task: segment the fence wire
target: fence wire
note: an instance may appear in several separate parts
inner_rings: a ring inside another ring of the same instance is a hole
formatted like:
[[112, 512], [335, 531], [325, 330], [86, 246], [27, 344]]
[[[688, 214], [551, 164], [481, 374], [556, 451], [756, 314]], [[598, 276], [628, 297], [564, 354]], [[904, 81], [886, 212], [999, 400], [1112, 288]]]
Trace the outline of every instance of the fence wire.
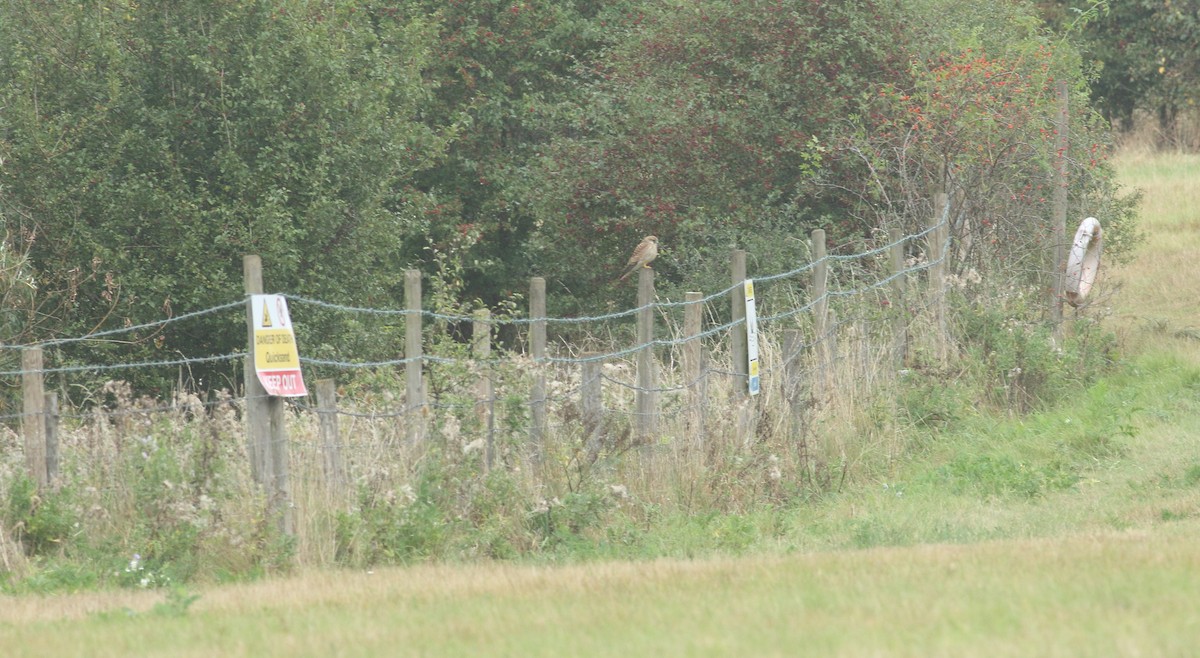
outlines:
[[[725, 336], [745, 323], [744, 318], [716, 324], [687, 335], [668, 311], [730, 299], [741, 283], [691, 302], [659, 302], [615, 313], [573, 318], [492, 318], [490, 325], [606, 323], [654, 310], [664, 336], [586, 353], [568, 346], [536, 363], [528, 354], [499, 350], [487, 359], [431, 354], [381, 361], [301, 358], [301, 364], [348, 373], [331, 408], [312, 396], [290, 399], [284, 404], [291, 495], [302, 509], [317, 497], [340, 496], [343, 505], [353, 504], [354, 491], [405, 492], [431, 460], [439, 459], [484, 473], [495, 470], [538, 474], [529, 491], [551, 493], [589, 474], [602, 473], [605, 482], [635, 499], [649, 501], [685, 495], [677, 485], [691, 469], [722, 454], [738, 454], [738, 464], [766, 465], [754, 478], [732, 476], [724, 486], [774, 487], [776, 467], [784, 477], [817, 477], [832, 466], [851, 438], [822, 436], [814, 428], [821, 419], [849, 415], [897, 377], [906, 357], [930, 350], [932, 317], [945, 292], [927, 289], [923, 274], [946, 259], [949, 247], [892, 273], [882, 257], [895, 248], [925, 238], [936, 226], [862, 253], [825, 256], [830, 271], [825, 294], [814, 298], [800, 275], [810, 275], [820, 260], [785, 272], [754, 278], [758, 310], [761, 394], [749, 397], [745, 372], [735, 365]], [[199, 464], [210, 458], [234, 464], [221, 475], [169, 486], [191, 486], [198, 491], [222, 481], [253, 490], [245, 426], [250, 404], [262, 401], [230, 391], [179, 391], [171, 401], [140, 398], [117, 384], [67, 400], [54, 420], [59, 475], [94, 491], [121, 491], [134, 486], [124, 465], [150, 463], [156, 451], [170, 450], [180, 463]], [[71, 393], [73, 376], [246, 359], [244, 352], [136, 363], [50, 365], [39, 372], [54, 377], [54, 390]], [[387, 371], [419, 360], [424, 366], [422, 399], [407, 401], [399, 377], [381, 382], [354, 374], [364, 370]], [[43, 343], [46, 347], [90, 340], [245, 308], [245, 299], [162, 321]], [[22, 452], [17, 427], [31, 421], [28, 413], [0, 414], [7, 428], [0, 438], [4, 458], [11, 467]], [[347, 313], [411, 317], [407, 310], [360, 308], [287, 295], [288, 301]], [[639, 383], [637, 357], [648, 350], [654, 355], [652, 384]], [[473, 323], [478, 317], [420, 311], [423, 319]], [[823, 304], [828, 316], [820, 333], [813, 313]], [[14, 380], [31, 373], [7, 369], [0, 377]], [[691, 363], [687, 352], [698, 345], [702, 363]], [[537, 381], [545, 382], [541, 398], [533, 394]], [[897, 298], [894, 287], [902, 281], [906, 292]]]

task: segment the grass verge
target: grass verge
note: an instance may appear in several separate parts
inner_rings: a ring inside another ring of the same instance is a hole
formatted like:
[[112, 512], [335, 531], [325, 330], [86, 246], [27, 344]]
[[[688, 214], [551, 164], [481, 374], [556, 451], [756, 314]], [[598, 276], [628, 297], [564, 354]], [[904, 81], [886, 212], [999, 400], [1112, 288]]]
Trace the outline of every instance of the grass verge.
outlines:
[[1123, 342], [1132, 356], [1108, 376], [1040, 413], [1012, 419], [980, 411], [924, 438], [916, 450], [904, 452], [865, 479], [817, 498], [735, 514], [687, 515], [644, 509], [597, 541], [540, 554], [538, 564], [491, 563], [304, 573], [292, 578], [195, 589], [0, 598], [0, 643], [9, 655], [478, 655], [1022, 655], [1191, 655], [1200, 616], [1189, 601], [1200, 583], [1200, 348], [1190, 333], [1200, 283], [1185, 266], [1200, 241], [1200, 225], [1187, 214], [1200, 200], [1188, 179], [1200, 164], [1195, 156], [1136, 157], [1119, 163], [1126, 183], [1146, 188], [1146, 247], [1131, 264], [1102, 276], [1122, 284], [1112, 300]]

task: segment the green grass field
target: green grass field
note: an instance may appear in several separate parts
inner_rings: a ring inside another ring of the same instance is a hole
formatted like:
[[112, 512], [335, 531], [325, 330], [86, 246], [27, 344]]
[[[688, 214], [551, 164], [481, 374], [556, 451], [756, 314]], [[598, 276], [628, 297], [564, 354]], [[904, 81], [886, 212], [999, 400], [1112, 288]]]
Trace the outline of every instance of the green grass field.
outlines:
[[446, 565], [380, 569], [370, 572], [308, 572], [284, 578], [172, 591], [115, 591], [46, 596], [0, 597], [0, 656], [271, 655], [755, 656], [1195, 656], [1200, 625], [1200, 457], [1200, 276], [1192, 259], [1200, 250], [1200, 156], [1126, 154], [1118, 163], [1124, 183], [1146, 190], [1142, 224], [1149, 238], [1133, 262], [1101, 272], [1113, 311], [1109, 321], [1126, 348], [1127, 360], [1110, 376], [1051, 410], [1021, 419], [974, 418], [923, 446], [876, 481], [862, 482], [781, 515], [748, 516], [678, 531], [730, 534], [738, 556], [624, 562]]
[[[0, 632], [7, 655], [210, 655], [233, 656], [423, 655], [602, 656], [681, 655], [941, 655], [952, 656], [1121, 655], [1190, 656], [1195, 646], [1197, 616], [1192, 599], [1200, 584], [1195, 521], [1158, 528], [1071, 536], [1057, 539], [813, 553], [804, 555], [686, 562], [611, 563], [553, 568], [512, 566], [432, 567], [340, 574], [311, 574], [298, 578], [205, 590], [186, 616], [172, 615], [170, 610], [129, 613], [119, 606], [140, 610], [151, 606], [154, 595], [105, 598], [96, 596], [24, 601], [2, 614], [25, 620]], [[108, 612], [88, 615], [97, 605]]]

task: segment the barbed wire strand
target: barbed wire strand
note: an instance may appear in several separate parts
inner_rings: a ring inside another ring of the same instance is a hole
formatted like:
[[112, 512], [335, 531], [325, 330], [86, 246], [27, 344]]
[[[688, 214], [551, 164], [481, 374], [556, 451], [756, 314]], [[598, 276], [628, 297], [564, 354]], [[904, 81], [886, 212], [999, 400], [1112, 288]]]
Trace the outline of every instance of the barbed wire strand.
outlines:
[[[649, 308], [665, 309], [706, 304], [725, 297], [744, 284], [739, 282], [694, 301], [677, 301], [653, 302], [640, 306], [611, 313], [592, 316], [529, 318], [482, 318], [471, 315], [448, 314], [425, 310], [417, 311], [409, 309], [378, 309], [344, 305], [286, 293], [280, 293], [289, 300], [345, 312], [391, 316], [406, 316], [418, 313], [425, 318], [450, 322], [479, 322], [495, 325], [522, 325], [543, 322], [550, 324], [576, 324], [609, 321], [633, 316]], [[768, 283], [802, 274], [812, 269], [818, 264], [827, 260], [841, 262], [865, 259], [884, 253], [896, 246], [922, 238], [943, 225], [948, 220], [945, 212], [938, 224], [930, 226], [917, 233], [904, 236], [897, 241], [864, 252], [847, 255], [827, 254], [822, 258], [785, 272], [753, 278], [756, 283]]]
[[[745, 323], [744, 317], [687, 336], [655, 339], [613, 351], [585, 356], [547, 356], [538, 362], [564, 364], [580, 364], [617, 359], [650, 348], [669, 348], [722, 333]], [[839, 297], [849, 297], [885, 287], [898, 278], [926, 269], [945, 260], [950, 247], [948, 239], [937, 258], [909, 267], [866, 285], [848, 289], [828, 290], [823, 295], [795, 308], [775, 314], [760, 316], [758, 322], [765, 324], [786, 319], [808, 311], [821, 301]], [[91, 364], [44, 368], [39, 371], [44, 374], [109, 371], [122, 369], [157, 368], [243, 359], [245, 352], [223, 355], [115, 364]], [[362, 362], [300, 357], [301, 364], [347, 369], [397, 367], [418, 360], [424, 363], [453, 364], [463, 362], [479, 364], [498, 364], [510, 361], [510, 357], [498, 357], [486, 360], [472, 359], [457, 359], [424, 354], [417, 357]], [[706, 303], [726, 296], [743, 284], [739, 282], [696, 301], [680, 302], [655, 302], [617, 313], [575, 318], [493, 319], [492, 324], [526, 324], [537, 321], [573, 323], [590, 322], [622, 318], [653, 308], [667, 308]], [[77, 338], [46, 341], [43, 346], [59, 345], [160, 326], [234, 308], [245, 304], [243, 300], [158, 321], [125, 328], [94, 332]], [[939, 223], [920, 232], [903, 237], [898, 241], [861, 253], [843, 256], [826, 254], [825, 259], [841, 262], [875, 256], [907, 241], [920, 239], [949, 220], [945, 211]], [[345, 306], [284, 294], [288, 299], [347, 311], [376, 313], [386, 315], [410, 315], [416, 311], [379, 309]], [[790, 277], [809, 270], [821, 261], [817, 260], [786, 272], [755, 278], [755, 283], [766, 283]], [[421, 311], [423, 316], [450, 321], [475, 321], [474, 317]], [[0, 372], [3, 377], [21, 376], [29, 371], [8, 370]], [[19, 346], [2, 346], [11, 349]]]
[[[145, 329], [156, 328], [206, 315], [244, 306], [245, 299], [233, 302], [160, 320], [132, 326], [94, 332], [78, 337], [52, 339], [37, 343], [38, 346], [48, 347], [86, 341], [118, 334], [135, 332]], [[5, 345], [0, 345], [0, 349], [23, 349], [32, 345]]]

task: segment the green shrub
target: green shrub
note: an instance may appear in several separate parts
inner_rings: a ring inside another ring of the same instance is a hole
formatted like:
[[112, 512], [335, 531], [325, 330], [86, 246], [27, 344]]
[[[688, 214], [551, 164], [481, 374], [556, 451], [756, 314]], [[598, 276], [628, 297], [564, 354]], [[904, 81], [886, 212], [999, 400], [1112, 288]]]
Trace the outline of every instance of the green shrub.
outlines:
[[48, 594], [59, 592], [69, 592], [93, 590], [103, 581], [102, 575], [95, 565], [76, 560], [64, 559], [54, 559], [40, 563], [24, 578], [7, 584], [4, 589], [13, 593]]
[[435, 495], [439, 483], [436, 478], [427, 475], [419, 480], [415, 488], [403, 488], [399, 491], [378, 491], [366, 486], [360, 487], [355, 511], [337, 515], [337, 559], [344, 564], [360, 566], [382, 563], [402, 563], [442, 556], [449, 529], [445, 517], [438, 507]]
[[971, 391], [966, 382], [949, 379], [939, 373], [924, 373], [914, 372], [901, 380], [897, 396], [898, 404], [913, 425], [923, 430], [935, 430], [944, 429], [963, 416], [972, 405]]
[[560, 498], [539, 501], [534, 504], [528, 513], [529, 527], [540, 539], [540, 546], [545, 549], [565, 549], [577, 551], [590, 552], [595, 543], [591, 533], [602, 533], [605, 525], [607, 514], [612, 508], [611, 496], [596, 490], [582, 490], [568, 493]]
[[1068, 392], [1077, 391], [1094, 381], [1116, 362], [1116, 337], [1101, 328], [1096, 321], [1081, 320], [1065, 325], [1062, 339], [1055, 339], [1051, 325], [1035, 319], [1040, 311], [1032, 307], [1027, 296], [1012, 300], [995, 300], [988, 304], [972, 304], [959, 309], [960, 335], [966, 358], [966, 365], [982, 385], [985, 402], [1018, 415], [1049, 407]]
[[77, 514], [72, 503], [70, 489], [47, 489], [39, 492], [37, 484], [23, 472], [15, 478], [8, 488], [8, 499], [4, 509], [6, 527], [17, 536], [29, 556], [44, 556], [59, 552], [66, 547], [78, 523]]

